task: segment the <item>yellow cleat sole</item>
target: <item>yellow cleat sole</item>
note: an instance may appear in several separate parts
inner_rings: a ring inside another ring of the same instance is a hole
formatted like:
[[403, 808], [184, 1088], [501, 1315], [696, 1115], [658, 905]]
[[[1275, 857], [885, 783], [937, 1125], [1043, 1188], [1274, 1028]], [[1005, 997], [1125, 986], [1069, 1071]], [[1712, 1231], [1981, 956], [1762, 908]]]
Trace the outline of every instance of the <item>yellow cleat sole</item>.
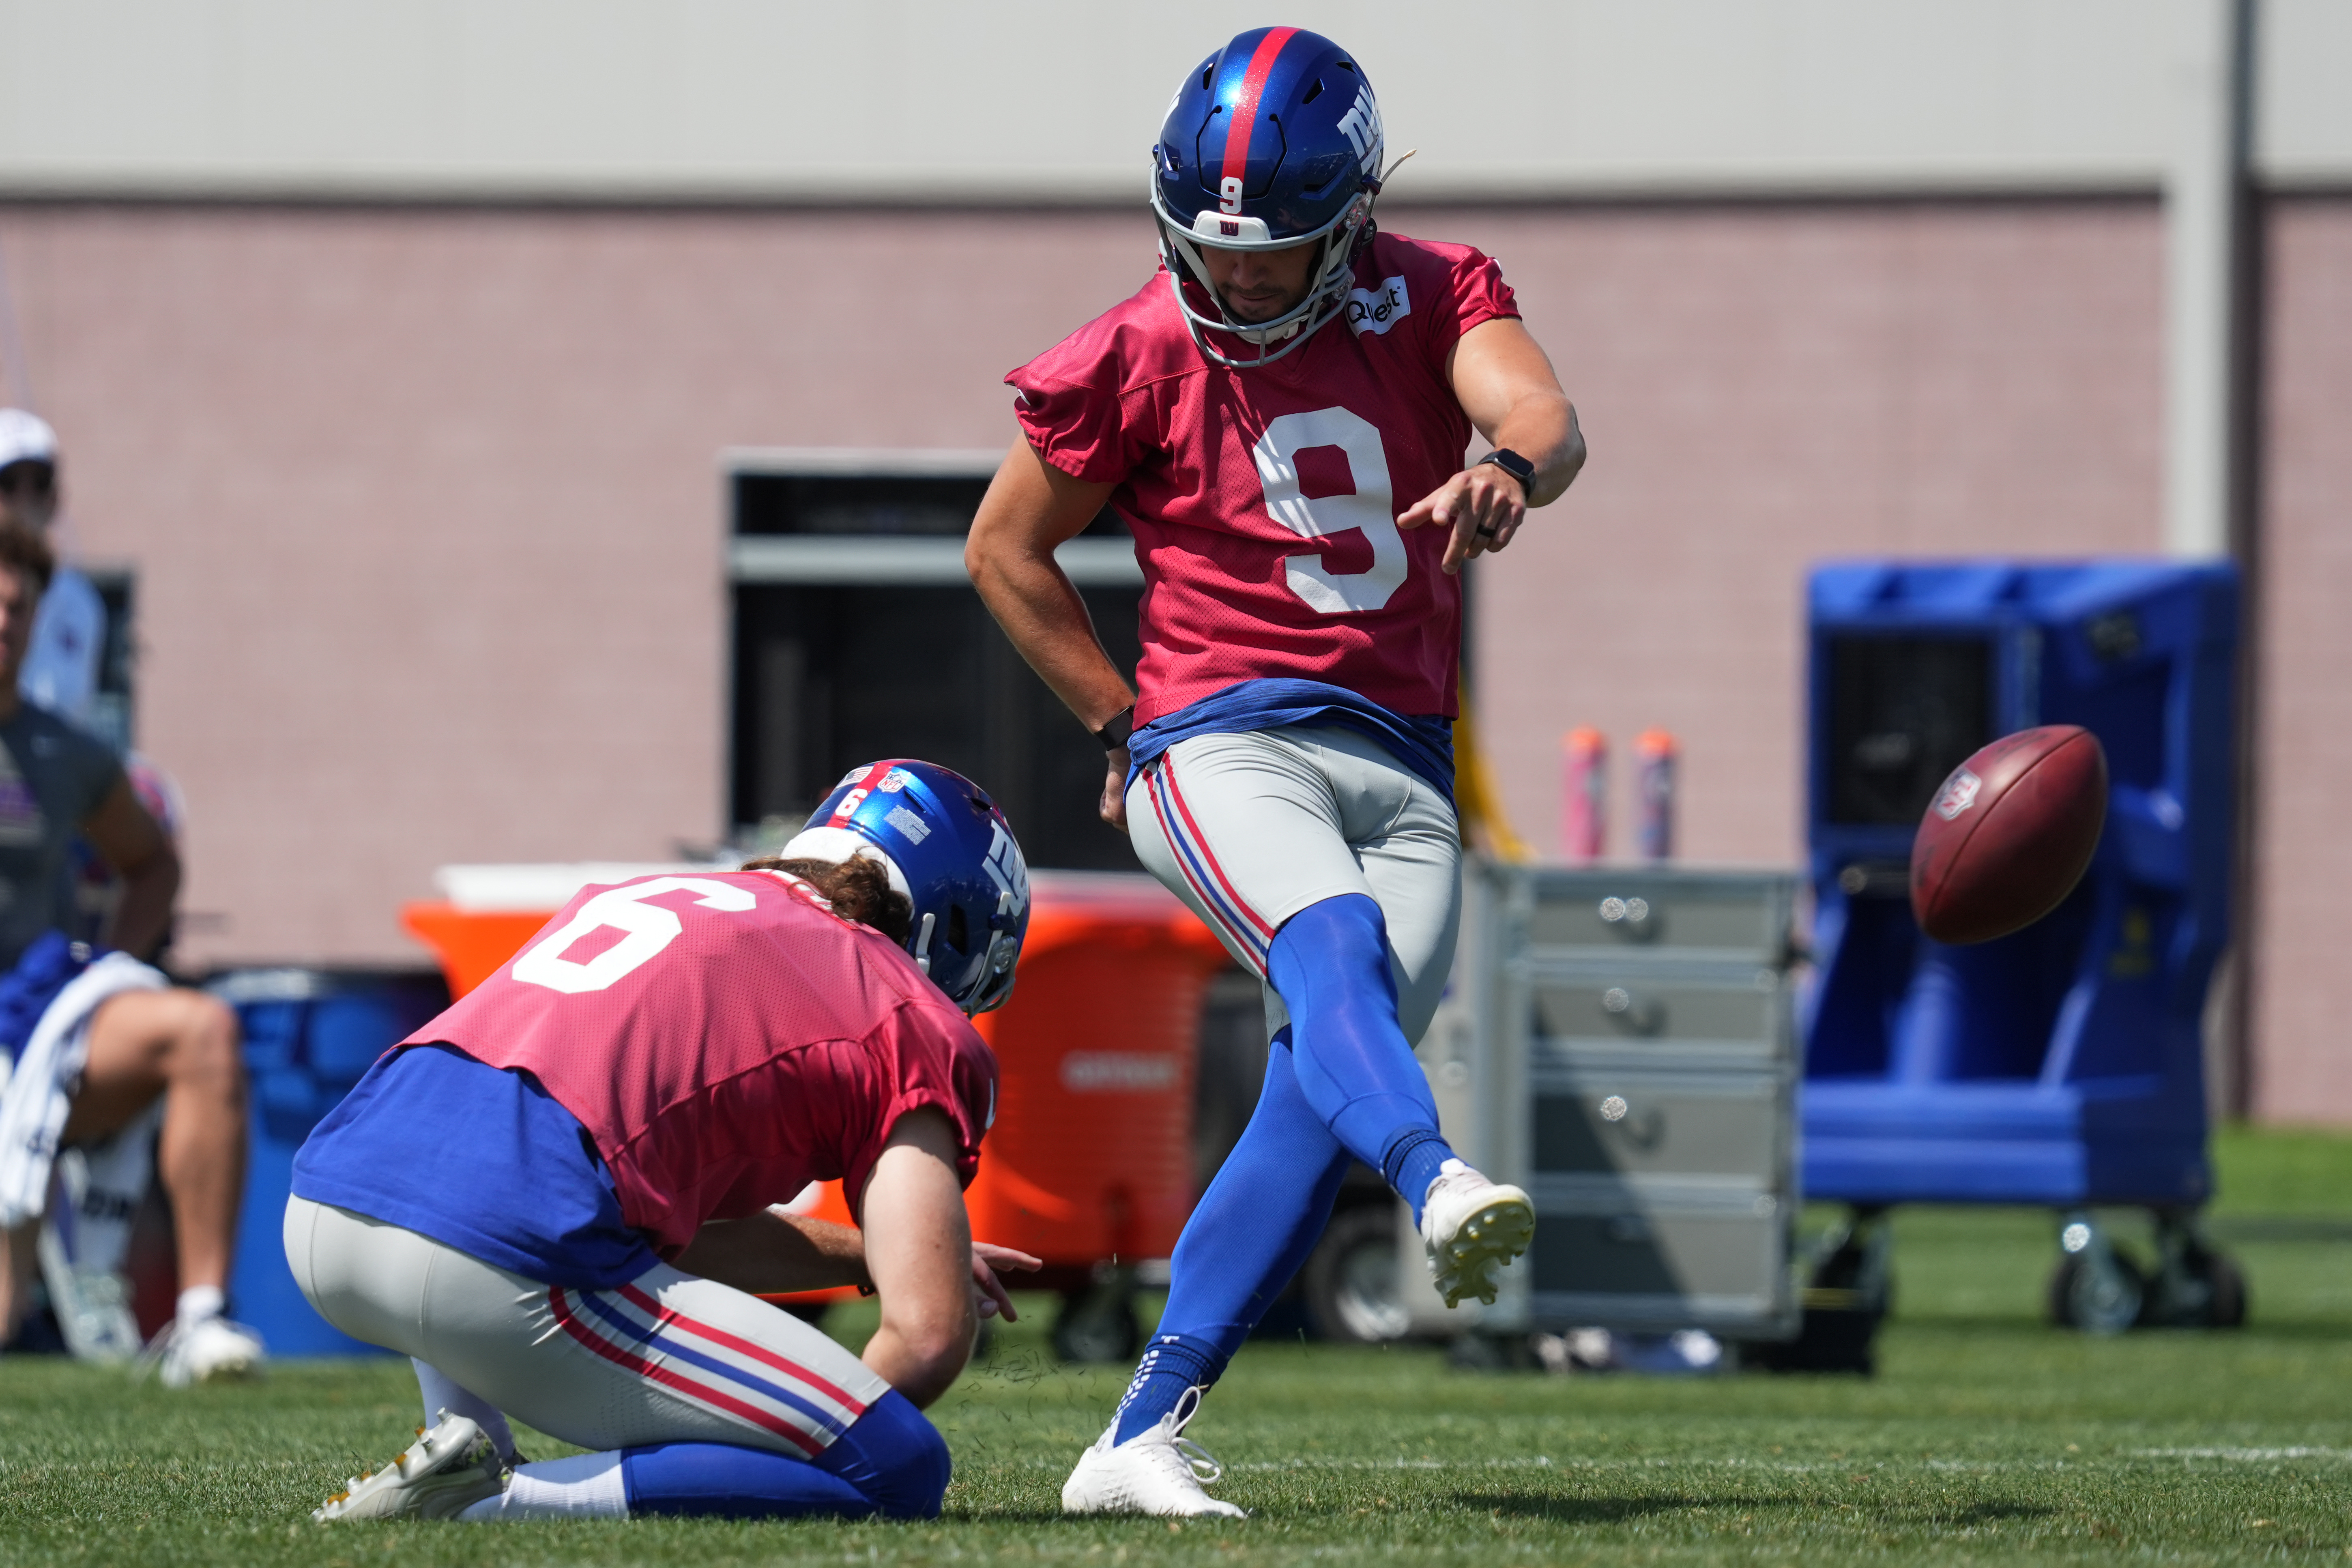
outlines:
[[1508, 1264], [1528, 1250], [1536, 1226], [1532, 1203], [1522, 1194], [1507, 1191], [1472, 1214], [1434, 1260], [1437, 1289], [1450, 1309], [1470, 1295], [1491, 1306], [1496, 1299], [1496, 1288], [1489, 1270]]

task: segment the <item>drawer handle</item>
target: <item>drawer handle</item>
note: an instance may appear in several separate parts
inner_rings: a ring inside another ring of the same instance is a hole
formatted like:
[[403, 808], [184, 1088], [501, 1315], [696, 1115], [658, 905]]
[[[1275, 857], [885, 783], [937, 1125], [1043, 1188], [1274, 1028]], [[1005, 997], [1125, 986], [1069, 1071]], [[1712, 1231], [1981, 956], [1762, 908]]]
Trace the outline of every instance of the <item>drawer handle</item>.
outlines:
[[1622, 936], [1633, 941], [1647, 941], [1655, 935], [1655, 929], [1651, 923], [1653, 910], [1647, 900], [1638, 897], [1628, 899], [1612, 896], [1601, 900], [1596, 909], [1600, 920]]
[[1601, 1119], [1619, 1139], [1643, 1152], [1653, 1152], [1662, 1143], [1664, 1131], [1664, 1112], [1654, 1109], [1634, 1116], [1626, 1098], [1612, 1093], [1601, 1100], [1596, 1109]]
[[1659, 1032], [1664, 1023], [1664, 1008], [1655, 1000], [1639, 996], [1622, 986], [1610, 986], [1602, 992], [1600, 999], [1602, 1009], [1622, 1026], [1636, 1034], [1654, 1035]]

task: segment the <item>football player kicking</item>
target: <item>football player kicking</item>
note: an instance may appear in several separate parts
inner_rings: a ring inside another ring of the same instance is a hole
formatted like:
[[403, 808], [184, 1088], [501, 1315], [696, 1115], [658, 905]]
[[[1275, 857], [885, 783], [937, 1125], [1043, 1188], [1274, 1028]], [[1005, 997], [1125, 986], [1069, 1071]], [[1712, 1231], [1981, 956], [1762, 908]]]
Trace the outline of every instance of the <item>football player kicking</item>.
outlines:
[[[1202, 1397], [1318, 1237], [1351, 1156], [1377, 1169], [1412, 1208], [1444, 1300], [1494, 1299], [1495, 1270], [1526, 1249], [1535, 1222], [1528, 1198], [1454, 1159], [1412, 1047], [1427, 1026], [1449, 971], [1459, 911], [1459, 835], [1450, 791], [1464, 561], [1509, 545], [1528, 508], [1560, 496], [1584, 460], [1574, 413], [1492, 260], [1473, 249], [1375, 233], [1370, 215], [1383, 175], [1381, 115], [1360, 63], [1329, 39], [1288, 27], [1242, 33], [1186, 75], [1157, 142], [1151, 191], [1164, 268], [1138, 292], [1010, 376], [1021, 430], [976, 518], [966, 552], [971, 575], [1012, 641], [1110, 753], [1101, 815], [1130, 831], [1139, 858], [1266, 982], [1274, 1043], [1257, 1110], [1180, 1238], [1167, 1310], [1108, 1431], [1082, 1456], [1062, 1495], [1066, 1510], [1237, 1515], [1204, 1492], [1177, 1440]], [[1145, 577], [1137, 697], [1108, 658], [1052, 552], [1108, 503], [1129, 520]], [[1496, 449], [1466, 469], [1462, 463], [1474, 427]]]
[[[430, 1426], [404, 1453], [316, 1510], [320, 1521], [409, 1516], [476, 1521], [646, 1514], [936, 1516], [950, 1471], [946, 1444], [919, 1413], [965, 1365], [979, 1315], [1013, 1312], [994, 1270], [1038, 1260], [971, 1241], [962, 1200], [995, 1100], [996, 1061], [966, 1018], [1005, 999], [1028, 918], [1028, 877], [1003, 818], [982, 791], [946, 768], [903, 760], [854, 771], [779, 856], [730, 873], [656, 876], [585, 890], [499, 973], [383, 1058], [298, 1152], [284, 1240], [295, 1279], [321, 1315], [348, 1334], [413, 1356]], [[756, 1295], [852, 1284], [878, 1293], [882, 1321], [861, 1358]], [[813, 1182], [840, 1178], [860, 1228], [832, 1226], [777, 1208]], [[515, 1451], [508, 1414], [592, 1453], [528, 1464]]]

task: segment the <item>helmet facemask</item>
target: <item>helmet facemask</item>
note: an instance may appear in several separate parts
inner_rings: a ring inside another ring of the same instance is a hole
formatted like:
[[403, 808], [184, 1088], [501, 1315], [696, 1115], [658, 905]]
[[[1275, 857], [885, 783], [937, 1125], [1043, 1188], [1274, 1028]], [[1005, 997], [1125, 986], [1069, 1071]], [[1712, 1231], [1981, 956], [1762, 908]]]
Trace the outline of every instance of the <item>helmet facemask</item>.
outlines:
[[[1265, 234], [1265, 221], [1253, 217], [1223, 218], [1213, 207], [1203, 208], [1190, 229], [1164, 205], [1156, 151], [1150, 195], [1160, 234], [1160, 247], [1178, 307], [1197, 346], [1212, 362], [1229, 369], [1250, 369], [1271, 363], [1292, 353], [1343, 310], [1353, 284], [1352, 262], [1358, 247], [1370, 235], [1372, 205], [1380, 187], [1378, 181], [1365, 180], [1360, 192], [1323, 227], [1305, 235], [1259, 238], [1244, 231]], [[1202, 250], [1210, 248], [1260, 252], [1283, 250], [1307, 244], [1321, 245], [1310, 268], [1308, 290], [1299, 303], [1273, 320], [1251, 324], [1233, 320], [1212, 283]], [[1241, 358], [1226, 353], [1209, 340], [1210, 331], [1225, 333], [1258, 349], [1255, 357]], [[1197, 226], [1212, 225], [1245, 232], [1217, 235], [1213, 245]], [[1188, 289], [1197, 290], [1214, 314], [1197, 309]]]

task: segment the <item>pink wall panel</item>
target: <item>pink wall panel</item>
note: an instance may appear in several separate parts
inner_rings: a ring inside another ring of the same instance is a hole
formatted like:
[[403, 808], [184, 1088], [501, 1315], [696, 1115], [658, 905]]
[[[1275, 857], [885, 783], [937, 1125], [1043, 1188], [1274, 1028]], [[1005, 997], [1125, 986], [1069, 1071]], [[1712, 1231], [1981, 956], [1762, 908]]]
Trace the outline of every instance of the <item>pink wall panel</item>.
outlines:
[[2352, 838], [2337, 824], [2352, 777], [2352, 199], [2281, 201], [2271, 216], [2264, 448], [2264, 526], [2257, 767], [2257, 957], [2252, 977], [2251, 1033], [2258, 1044], [2251, 1083], [2252, 1112], [2267, 1121], [2352, 1123], [2352, 973], [2344, 962], [2346, 932], [2352, 928]]
[[1614, 749], [1612, 853], [1631, 854], [1632, 741], [1644, 727], [1664, 726], [1684, 742], [1682, 851], [1696, 861], [1793, 863], [1801, 850], [1802, 576], [1810, 562], [1839, 554], [2065, 553], [2155, 551], [2160, 542], [2160, 232], [2150, 204], [1886, 205], [1598, 210], [1568, 215], [1464, 211], [1413, 226], [1477, 243], [1498, 256], [1583, 416], [1592, 460], [1569, 498], [1537, 517], [1517, 548], [1478, 567], [1477, 697], [1508, 806], [1522, 832], [1549, 853], [1558, 846], [1559, 738], [1579, 723], [1601, 727]]

